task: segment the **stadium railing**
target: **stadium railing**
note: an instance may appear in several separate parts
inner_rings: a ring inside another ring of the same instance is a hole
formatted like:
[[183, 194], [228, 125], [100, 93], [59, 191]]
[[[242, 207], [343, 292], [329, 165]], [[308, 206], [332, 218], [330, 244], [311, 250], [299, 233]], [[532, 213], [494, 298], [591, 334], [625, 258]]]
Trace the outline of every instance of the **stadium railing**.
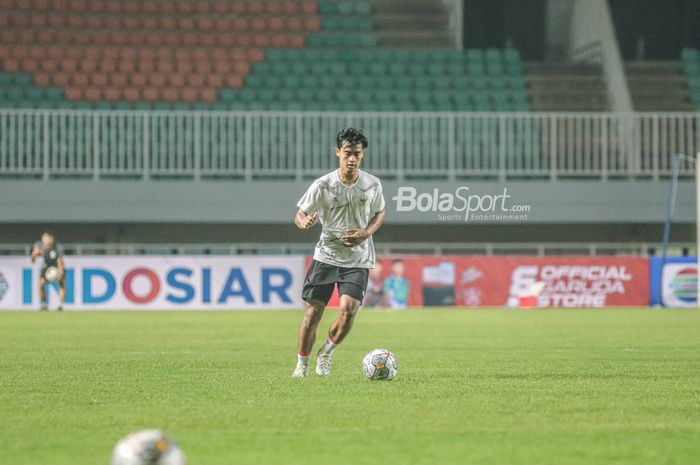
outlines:
[[[484, 242], [464, 243], [417, 243], [384, 242], [376, 244], [377, 254], [474, 255], [533, 255], [539, 256], [558, 255], [572, 255], [595, 256], [601, 255], [646, 256], [660, 253], [660, 245], [656, 243], [631, 242], [627, 243], [612, 242], [584, 243], [580, 242], [532, 243], [488, 243]], [[196, 244], [108, 243], [64, 243], [63, 247], [68, 255], [312, 255], [313, 245], [302, 243], [266, 243]], [[30, 255], [32, 244], [0, 244], [0, 255]], [[674, 256], [694, 254], [696, 249], [696, 243], [674, 243], [669, 245], [668, 254]]]
[[[313, 178], [336, 167], [335, 157], [331, 156], [335, 135], [340, 128], [351, 125], [362, 128], [371, 140], [364, 167], [368, 170], [387, 178], [436, 178], [457, 179], [463, 177], [556, 179], [561, 177], [595, 179], [646, 177], [656, 179], [669, 173], [672, 153], [693, 154], [700, 146], [699, 113], [456, 113], [364, 112], [360, 113], [304, 112], [101, 111], [97, 110], [9, 110], [0, 110], [0, 175], [44, 179], [65, 177], [110, 178], [171, 178], [296, 179]], [[693, 175], [692, 166], [685, 161], [680, 174]]]

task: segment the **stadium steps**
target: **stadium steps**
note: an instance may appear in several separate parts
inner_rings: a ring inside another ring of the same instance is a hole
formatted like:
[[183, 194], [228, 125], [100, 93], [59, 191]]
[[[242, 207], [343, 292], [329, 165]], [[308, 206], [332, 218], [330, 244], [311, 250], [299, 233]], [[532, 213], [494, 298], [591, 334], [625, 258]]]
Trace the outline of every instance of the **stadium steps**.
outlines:
[[431, 0], [375, 0], [371, 2], [376, 32], [381, 46], [418, 49], [424, 48], [454, 47], [455, 39], [449, 27], [449, 12], [442, 3]]
[[531, 63], [524, 63], [525, 77], [527, 82], [533, 111], [609, 111], [610, 107], [606, 87], [601, 68], [595, 65], [556, 63]]
[[683, 66], [680, 61], [638, 61], [625, 63], [626, 73], [635, 110], [640, 111], [693, 111], [694, 107], [688, 87], [688, 80], [684, 72]]

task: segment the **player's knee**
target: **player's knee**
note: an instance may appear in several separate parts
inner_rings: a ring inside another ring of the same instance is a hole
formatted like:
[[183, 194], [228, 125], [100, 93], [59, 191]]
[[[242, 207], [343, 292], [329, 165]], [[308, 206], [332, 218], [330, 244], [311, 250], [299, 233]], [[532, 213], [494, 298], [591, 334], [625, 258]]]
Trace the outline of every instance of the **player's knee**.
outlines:
[[356, 314], [359, 309], [359, 302], [353, 299], [348, 299], [340, 303], [339, 311], [347, 318], [354, 318]]
[[305, 320], [312, 324], [317, 324], [321, 319], [323, 315], [325, 307], [324, 303], [318, 302], [308, 302], [305, 314]]

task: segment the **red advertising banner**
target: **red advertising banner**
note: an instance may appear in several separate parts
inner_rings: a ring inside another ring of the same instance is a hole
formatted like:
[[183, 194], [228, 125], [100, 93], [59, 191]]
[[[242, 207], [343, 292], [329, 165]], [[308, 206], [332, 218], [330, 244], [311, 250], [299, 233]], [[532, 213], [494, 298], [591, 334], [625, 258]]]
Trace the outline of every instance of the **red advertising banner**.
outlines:
[[[499, 307], [517, 307], [521, 297], [537, 290], [535, 301], [538, 307], [567, 307], [572, 308], [618, 306], [649, 306], [649, 265], [647, 259], [635, 257], [590, 257], [458, 256], [432, 257], [420, 256], [384, 257], [379, 258], [377, 269], [370, 270], [370, 279], [364, 303], [367, 307], [391, 307], [396, 308], [428, 306]], [[337, 306], [337, 294], [328, 305]]]

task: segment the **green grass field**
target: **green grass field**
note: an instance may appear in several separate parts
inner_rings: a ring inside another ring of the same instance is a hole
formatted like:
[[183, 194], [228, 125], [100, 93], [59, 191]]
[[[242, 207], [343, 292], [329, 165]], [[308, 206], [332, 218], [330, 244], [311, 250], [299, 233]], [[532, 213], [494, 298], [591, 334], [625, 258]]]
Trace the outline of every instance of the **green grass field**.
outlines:
[[[147, 427], [163, 428], [180, 442], [192, 465], [268, 464], [273, 465], [442, 464], [688, 464], [700, 462], [700, 312], [693, 310], [423, 310], [399, 312], [362, 311], [348, 340], [336, 351], [332, 377], [291, 380], [300, 312], [214, 312], [0, 313], [0, 465], [107, 465], [114, 442], [130, 431]], [[401, 367], [393, 382], [370, 382], [361, 375], [361, 359], [368, 350], [385, 346], [396, 353]], [[322, 327], [321, 340], [335, 312], [328, 311]]]

